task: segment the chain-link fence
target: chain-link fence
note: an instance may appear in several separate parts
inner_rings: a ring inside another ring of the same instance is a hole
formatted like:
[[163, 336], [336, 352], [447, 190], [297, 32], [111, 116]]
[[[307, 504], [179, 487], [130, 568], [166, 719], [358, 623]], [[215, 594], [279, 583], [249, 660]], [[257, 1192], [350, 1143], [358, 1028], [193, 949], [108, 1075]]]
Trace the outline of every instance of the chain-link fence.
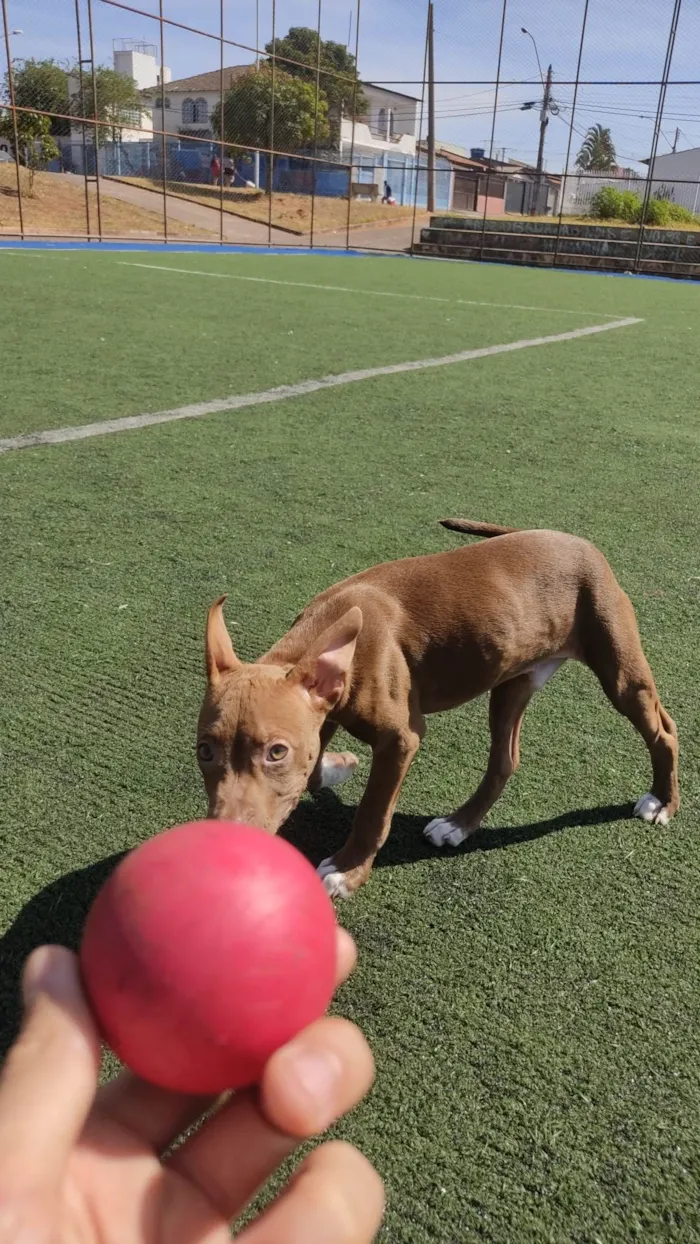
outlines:
[[153, 239], [392, 250], [529, 263], [699, 275], [700, 271], [700, 78], [695, 50], [700, 44], [700, 0], [561, 0], [554, 8], [540, 0], [496, 0], [474, 6], [451, 0], [326, 0], [14, 0], [0, 0], [0, 236]]

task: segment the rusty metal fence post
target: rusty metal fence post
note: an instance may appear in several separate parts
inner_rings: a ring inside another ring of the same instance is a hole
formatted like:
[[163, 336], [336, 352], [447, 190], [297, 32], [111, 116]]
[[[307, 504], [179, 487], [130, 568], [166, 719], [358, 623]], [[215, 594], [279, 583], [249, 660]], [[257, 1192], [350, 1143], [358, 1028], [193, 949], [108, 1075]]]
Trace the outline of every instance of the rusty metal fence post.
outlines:
[[14, 83], [14, 74], [11, 53], [10, 30], [7, 9], [7, 0], [2, 0], [3, 39], [6, 51], [7, 72], [14, 140], [14, 149], [18, 203], [18, 214], [21, 239], [25, 237], [19, 155], [20, 151]]
[[563, 178], [560, 188], [560, 207], [554, 251], [553, 266], [557, 267], [563, 220], [563, 212], [568, 172], [571, 155], [580, 78], [590, 0], [585, 0], [583, 14], [576, 69], [574, 89], [568, 135]]
[[317, 47], [315, 93], [314, 108], [314, 126], [312, 172], [310, 224], [310, 246], [313, 250], [314, 242], [314, 233], [318, 154], [318, 118], [320, 102], [321, 55], [322, 51], [321, 34], [322, 0], [318, 0], [317, 17]]
[[[426, 28], [424, 49], [420, 107], [417, 142], [417, 148], [414, 171], [414, 182], [413, 205], [411, 236], [411, 253], [414, 254], [415, 242], [415, 236], [420, 180], [422, 141], [425, 104], [425, 96], [427, 84], [427, 75], [429, 44], [430, 9], [428, 0], [426, 7]], [[426, 156], [426, 198], [427, 196], [427, 179], [429, 175]]]
[[667, 90], [669, 81], [682, 0], [675, 0], [669, 32], [656, 112], [652, 142], [648, 165], [648, 171], [642, 204], [638, 239], [634, 261], [634, 271], [639, 272], [641, 263], [647, 214], [651, 195], [652, 184]]
[[[347, 189], [348, 195], [348, 201], [346, 225], [346, 249], [350, 249], [350, 235], [353, 194], [354, 161], [355, 153], [355, 136], [357, 116], [357, 101], [359, 42], [360, 26], [361, 0], [357, 0], [355, 15], [356, 20], [355, 27], [355, 65], [356, 71], [353, 82], [352, 102], [350, 160], [349, 164]], [[342, 117], [340, 123], [342, 128]]]
[[165, 56], [165, 45], [164, 32], [165, 28], [163, 4], [165, 0], [159, 0], [160, 64], [160, 83], [161, 153], [162, 175], [161, 179], [163, 200], [163, 219], [164, 241], [168, 242], [167, 178], [167, 150], [165, 132], [165, 87], [164, 78]]
[[[489, 162], [487, 169], [481, 236], [479, 252], [479, 260], [483, 259], [485, 241], [491, 171], [493, 159], [496, 124], [501, 77], [502, 62], [508, 0], [503, 0], [502, 8], [498, 50], [493, 113], [490, 139]], [[478, 193], [478, 177], [477, 179], [477, 195]]]

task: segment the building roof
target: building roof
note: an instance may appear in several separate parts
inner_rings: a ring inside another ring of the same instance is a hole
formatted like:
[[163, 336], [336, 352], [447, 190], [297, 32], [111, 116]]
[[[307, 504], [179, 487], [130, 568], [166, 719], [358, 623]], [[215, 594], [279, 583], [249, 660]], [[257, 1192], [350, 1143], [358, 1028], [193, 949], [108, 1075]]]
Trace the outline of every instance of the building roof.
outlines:
[[390, 86], [383, 86], [379, 84], [363, 80], [362, 85], [387, 94], [394, 95], [410, 100], [415, 103], [420, 102], [420, 97], [414, 96], [397, 90]]
[[[678, 151], [665, 152], [656, 155], [656, 161], [659, 161], [670, 156], [678, 156], [694, 154], [700, 150], [700, 147], [692, 147], [694, 148], [685, 149]], [[639, 161], [640, 164], [649, 165], [650, 161], [650, 157]]]
[[[174, 92], [192, 93], [199, 92], [215, 92], [221, 89], [222, 70], [216, 69], [166, 83], [163, 88], [165, 93]], [[235, 80], [251, 72], [256, 68], [254, 64], [227, 67], [223, 68], [223, 82], [224, 90], [228, 90]]]
[[[445, 158], [454, 168], [463, 169], [477, 173], [489, 173], [496, 176], [532, 178], [536, 176], [536, 168], [521, 161], [507, 161], [491, 160], [486, 156], [477, 160], [469, 156], [458, 154], [454, 146], [436, 141], [436, 154]], [[542, 178], [550, 184], [558, 184], [561, 180], [561, 176], [543, 171]], [[427, 144], [423, 138], [419, 145], [421, 152], [426, 152]]]

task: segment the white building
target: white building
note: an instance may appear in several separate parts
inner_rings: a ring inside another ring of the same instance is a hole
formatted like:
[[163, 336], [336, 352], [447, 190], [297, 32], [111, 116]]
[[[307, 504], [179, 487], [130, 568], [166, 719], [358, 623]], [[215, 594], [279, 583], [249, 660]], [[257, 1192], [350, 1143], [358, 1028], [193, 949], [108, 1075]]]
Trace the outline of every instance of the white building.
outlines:
[[212, 111], [221, 103], [222, 79], [224, 95], [235, 80], [254, 71], [255, 66], [250, 64], [227, 67], [222, 71], [217, 69], [173, 81], [169, 79], [161, 101], [160, 92], [151, 96], [153, 126], [155, 130], [164, 130], [170, 134], [209, 139], [213, 137], [211, 122]]
[[368, 103], [367, 116], [353, 122], [351, 118], [342, 117], [340, 132], [340, 153], [342, 161], [349, 160], [352, 151], [354, 157], [392, 155], [415, 156], [417, 148], [419, 124], [420, 100], [416, 97], [381, 87], [372, 83], [362, 82], [362, 89]]
[[[682, 151], [668, 153], [657, 157], [653, 162], [652, 173], [652, 196], [666, 198], [695, 212], [700, 210], [700, 146]], [[648, 164], [649, 160], [641, 162]]]
[[156, 45], [148, 44], [135, 40], [123, 40], [113, 41], [113, 66], [115, 71], [131, 77], [140, 91], [159, 86], [163, 81], [166, 85], [171, 79], [171, 70], [166, 67], [161, 68], [158, 63], [158, 50]]
[[[157, 46], [136, 40], [114, 40], [113, 47], [113, 66], [115, 71], [132, 78], [140, 91], [147, 91], [170, 82], [171, 72], [169, 68], [159, 66]], [[152, 111], [145, 99], [142, 112], [136, 110], [130, 117], [120, 116], [115, 126], [120, 141], [124, 143], [152, 140], [153, 134], [153, 122]], [[68, 76], [68, 91], [71, 99], [79, 94], [79, 79], [75, 76]], [[72, 126], [72, 136], [74, 140], [81, 138], [82, 126]], [[89, 90], [89, 77], [86, 73], [86, 85]], [[133, 128], [128, 127], [129, 120]]]

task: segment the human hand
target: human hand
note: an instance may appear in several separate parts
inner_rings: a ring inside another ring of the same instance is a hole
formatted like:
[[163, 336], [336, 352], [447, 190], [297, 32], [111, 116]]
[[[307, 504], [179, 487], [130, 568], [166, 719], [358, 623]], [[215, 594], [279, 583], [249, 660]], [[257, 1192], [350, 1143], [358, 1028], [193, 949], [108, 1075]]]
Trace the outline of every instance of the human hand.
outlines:
[[[161, 1154], [212, 1105], [212, 1101], [169, 1092], [147, 1084], [126, 1071], [99, 1090], [100, 1041], [81, 988], [76, 956], [64, 948], [45, 946], [30, 955], [24, 970], [25, 1017], [21, 1034], [10, 1051], [0, 1078], [0, 1244], [230, 1244], [230, 1226], [259, 1188], [301, 1140], [321, 1132], [363, 1098], [375, 1075], [372, 1055], [360, 1031], [346, 1019], [326, 1017], [311, 1025], [269, 1059], [259, 1088], [232, 1095], [165, 1160]], [[277, 1199], [236, 1237], [243, 1244], [371, 1244], [382, 1218], [384, 1195], [380, 1177], [360, 1153], [342, 1142], [326, 1142], [311, 1153]], [[356, 961], [352, 938], [338, 929], [338, 984], [346, 978]]]

